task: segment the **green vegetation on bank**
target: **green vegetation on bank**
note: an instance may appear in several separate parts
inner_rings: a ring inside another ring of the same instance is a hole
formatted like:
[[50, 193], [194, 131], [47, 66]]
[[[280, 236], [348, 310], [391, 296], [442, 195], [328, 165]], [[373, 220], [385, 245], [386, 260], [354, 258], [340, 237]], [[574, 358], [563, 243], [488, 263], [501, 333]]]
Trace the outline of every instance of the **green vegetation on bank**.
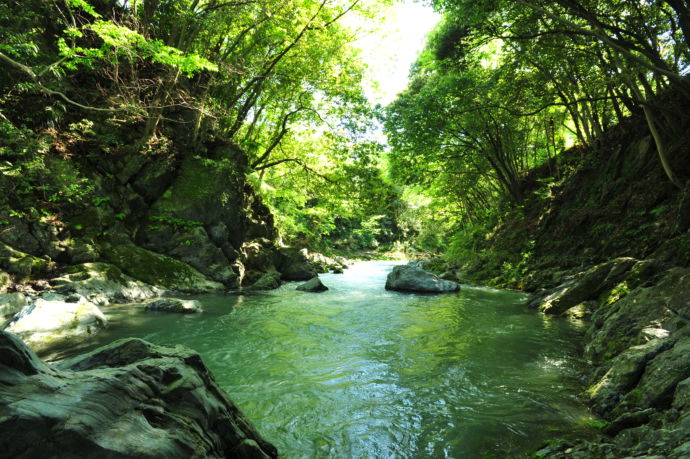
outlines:
[[[621, 234], [643, 225], [667, 226], [662, 222], [676, 204], [689, 177], [684, 142], [688, 126], [687, 103], [690, 92], [690, 81], [684, 76], [690, 63], [690, 12], [684, 2], [641, 2], [627, 1], [587, 2], [555, 1], [468, 2], [457, 0], [433, 2], [445, 15], [413, 68], [409, 88], [386, 110], [385, 124], [391, 147], [390, 160], [395, 181], [410, 185], [429, 198], [422, 220], [438, 236], [417, 241], [426, 249], [445, 252], [450, 260], [461, 264], [480, 255], [474, 275], [485, 280], [500, 275], [504, 283], [525, 274], [539, 238], [558, 237], [564, 249], [582, 235], [576, 233], [535, 233], [538, 218], [548, 216], [544, 211], [566, 200], [561, 191], [575, 180], [593, 187], [581, 192], [587, 195], [569, 217], [577, 228], [579, 213], [589, 213], [589, 224], [601, 226], [595, 231], [585, 232], [594, 250], [599, 240], [613, 240], [626, 244], [642, 234]], [[633, 191], [619, 189], [618, 197], [605, 187], [620, 187], [616, 180], [649, 184], [652, 202], [634, 203]], [[623, 153], [619, 149], [639, 142], [637, 150]], [[627, 198], [636, 215], [625, 215]], [[624, 212], [610, 219], [605, 210]], [[648, 162], [650, 151], [657, 159]], [[576, 144], [564, 155], [560, 151]], [[677, 195], [667, 203], [667, 195]], [[600, 172], [596, 181], [590, 175]]]
[[[210, 170], [236, 176], [259, 193], [274, 215], [280, 238], [284, 243], [323, 249], [370, 249], [389, 244], [400, 238], [397, 218], [401, 208], [400, 192], [386, 181], [380, 167], [383, 146], [367, 138], [374, 116], [361, 88], [363, 67], [355, 48], [349, 45], [356, 33], [342, 24], [344, 16], [356, 14], [375, 22], [377, 4], [362, 5], [358, 1], [228, 2], [217, 0], [87, 0], [11, 1], [0, 4], [0, 26], [3, 38], [0, 48], [0, 161], [2, 188], [0, 223], [13, 232], [17, 220], [30, 225], [46, 222], [95, 237], [111, 237], [112, 231], [92, 231], [93, 216], [79, 217], [81, 209], [98, 208], [101, 217], [129, 227], [139, 217], [131, 202], [121, 204], [110, 183], [126, 184], [146, 172], [148, 189], [134, 190], [147, 201], [156, 201], [170, 179], [161, 172], [167, 168], [170, 176], [200, 171], [199, 180], [170, 196], [160, 215], [149, 215], [149, 227], [169, 227], [184, 236], [203, 222], [181, 215], [175, 201], [184, 193], [188, 199], [205, 191]], [[216, 150], [219, 144], [235, 144], [242, 153], [221, 154]]]

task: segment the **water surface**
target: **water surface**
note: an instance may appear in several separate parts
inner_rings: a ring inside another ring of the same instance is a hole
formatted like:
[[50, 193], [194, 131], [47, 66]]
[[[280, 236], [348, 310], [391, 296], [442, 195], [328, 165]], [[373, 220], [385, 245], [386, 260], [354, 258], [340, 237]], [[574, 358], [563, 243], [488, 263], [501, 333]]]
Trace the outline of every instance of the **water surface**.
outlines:
[[194, 297], [202, 302], [207, 312], [195, 316], [158, 313], [134, 313], [129, 309], [110, 309], [111, 327], [98, 336], [98, 345], [125, 336], [136, 336], [160, 344], [184, 344], [200, 353], [220, 384], [265, 437], [277, 445], [283, 457], [449, 457], [460, 458], [522, 456], [548, 438], [580, 428], [588, 413], [574, 397], [578, 391], [576, 349], [578, 330], [564, 320], [546, 318], [524, 308], [523, 294], [466, 286], [458, 294], [422, 295], [387, 292], [383, 287], [393, 262], [359, 262], [341, 275], [320, 275], [330, 291], [318, 294], [295, 291], [296, 283], [286, 284], [277, 290], [246, 295], [213, 295]]

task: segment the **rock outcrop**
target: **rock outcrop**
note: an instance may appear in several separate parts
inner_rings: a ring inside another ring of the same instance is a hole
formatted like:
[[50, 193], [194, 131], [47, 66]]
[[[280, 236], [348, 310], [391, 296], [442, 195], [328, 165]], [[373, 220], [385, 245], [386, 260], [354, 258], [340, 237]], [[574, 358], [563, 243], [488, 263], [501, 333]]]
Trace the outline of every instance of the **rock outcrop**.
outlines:
[[455, 282], [442, 279], [435, 275], [424, 270], [413, 262], [406, 265], [396, 266], [389, 274], [385, 286], [386, 290], [393, 290], [410, 292], [431, 293], [437, 293], [456, 292], [460, 290], [459, 284]]
[[281, 273], [281, 279], [288, 281], [306, 281], [317, 275], [316, 270], [309, 261], [304, 251], [294, 248], [283, 248], [279, 250], [279, 260], [277, 266], [278, 271]]
[[619, 258], [596, 266], [567, 280], [558, 286], [536, 295], [530, 301], [528, 306], [549, 314], [560, 314], [577, 305], [589, 300], [595, 300], [604, 292], [612, 288], [624, 279], [632, 267], [636, 264], [637, 260], [630, 258]]
[[[690, 357], [690, 269], [677, 267], [662, 271], [657, 260], [646, 260], [636, 263], [620, 277], [616, 276], [620, 282], [599, 291], [598, 299], [591, 302], [593, 311], [585, 337], [585, 358], [594, 365], [587, 392], [593, 411], [603, 419], [601, 436], [595, 439], [549, 446], [536, 455], [543, 457], [637, 457], [652, 454], [656, 457], [683, 458], [690, 454]], [[579, 278], [585, 278], [602, 269], [600, 264]], [[610, 266], [619, 266], [620, 260], [612, 260]]]
[[198, 354], [182, 347], [159, 347], [138, 339], [121, 340], [56, 366], [46, 365], [16, 337], [0, 331], [0, 432], [0, 453], [5, 457], [45, 457], [46, 453], [66, 457], [96, 457], [183, 458], [196, 457], [277, 458], [276, 448], [262, 438], [214, 380]]
[[313, 292], [315, 293], [327, 291], [328, 287], [324, 285], [318, 276], [317, 276], [302, 284], [297, 287], [296, 290], [308, 292]]

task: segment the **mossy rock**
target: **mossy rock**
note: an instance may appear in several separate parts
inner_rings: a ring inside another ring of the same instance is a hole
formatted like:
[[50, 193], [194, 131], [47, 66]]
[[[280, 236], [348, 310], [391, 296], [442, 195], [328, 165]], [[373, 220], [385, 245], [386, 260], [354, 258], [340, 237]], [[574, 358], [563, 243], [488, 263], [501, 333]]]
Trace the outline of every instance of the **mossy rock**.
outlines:
[[54, 264], [48, 261], [20, 251], [0, 242], [0, 268], [8, 273], [16, 275], [21, 279], [25, 279], [35, 275], [39, 275], [44, 274], [50, 270]]
[[8, 287], [12, 284], [12, 279], [10, 275], [6, 272], [2, 270], [0, 270], [0, 293], [4, 293], [6, 292]]
[[224, 289], [222, 284], [210, 280], [198, 271], [185, 263], [167, 256], [141, 248], [132, 243], [124, 243], [104, 249], [104, 256], [111, 263], [118, 267], [125, 273], [137, 279], [153, 285], [159, 286], [183, 292], [204, 292]]
[[269, 271], [260, 276], [253, 284], [245, 290], [270, 290], [278, 288], [281, 284], [280, 275], [281, 274], [274, 270], [269, 270]]

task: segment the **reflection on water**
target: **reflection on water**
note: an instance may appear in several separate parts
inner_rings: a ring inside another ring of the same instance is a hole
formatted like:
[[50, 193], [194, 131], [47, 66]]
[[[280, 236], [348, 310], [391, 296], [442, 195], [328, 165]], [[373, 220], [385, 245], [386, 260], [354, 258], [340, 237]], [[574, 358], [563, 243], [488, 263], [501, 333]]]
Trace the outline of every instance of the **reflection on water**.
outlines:
[[163, 313], [132, 313], [130, 308], [110, 310], [111, 328], [99, 336], [99, 344], [124, 336], [136, 336], [161, 344], [184, 344], [200, 352], [216, 378], [265, 437], [276, 444], [284, 457], [443, 457], [472, 458], [491, 453], [500, 457], [520, 455], [557, 433], [572, 431], [586, 414], [574, 398], [576, 391], [574, 345], [577, 330], [562, 319], [547, 320], [524, 309], [521, 294], [466, 286], [459, 294], [417, 295], [385, 291], [383, 286], [392, 262], [368, 262], [356, 264], [343, 275], [320, 275], [330, 291], [318, 294], [298, 292], [294, 283], [270, 292], [241, 295], [195, 297], [203, 303], [207, 313], [199, 315], [167, 315]]

